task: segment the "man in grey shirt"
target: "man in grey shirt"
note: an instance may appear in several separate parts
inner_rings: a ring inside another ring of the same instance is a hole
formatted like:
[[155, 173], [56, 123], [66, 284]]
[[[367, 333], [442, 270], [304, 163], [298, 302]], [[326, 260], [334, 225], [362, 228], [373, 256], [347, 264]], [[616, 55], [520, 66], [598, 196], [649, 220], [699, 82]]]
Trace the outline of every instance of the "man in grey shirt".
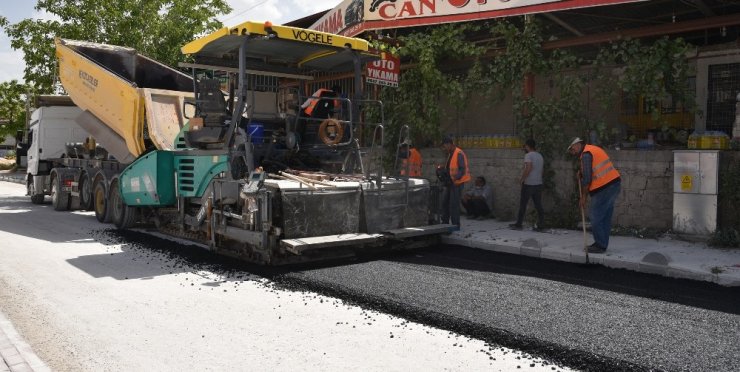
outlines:
[[538, 221], [535, 230], [539, 230], [543, 229], [544, 223], [544, 213], [541, 201], [541, 197], [543, 180], [543, 172], [544, 160], [541, 154], [536, 151], [536, 142], [532, 139], [528, 139], [525, 143], [524, 148], [526, 152], [524, 159], [524, 168], [520, 180], [521, 185], [520, 204], [517, 221], [513, 224], [508, 225], [513, 229], [521, 229], [528, 202], [530, 198], [532, 199], [538, 214]]

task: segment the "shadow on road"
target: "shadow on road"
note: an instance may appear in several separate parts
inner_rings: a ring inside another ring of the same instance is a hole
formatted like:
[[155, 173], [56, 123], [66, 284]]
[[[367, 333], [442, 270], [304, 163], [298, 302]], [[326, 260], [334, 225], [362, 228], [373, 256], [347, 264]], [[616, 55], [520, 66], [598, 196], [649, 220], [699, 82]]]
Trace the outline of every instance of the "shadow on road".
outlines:
[[[89, 226], [99, 223], [91, 212], [76, 211], [72, 212], [64, 211], [55, 211], [49, 202], [39, 205], [31, 203], [29, 197], [23, 196], [9, 196], [3, 195], [0, 199], [0, 230], [14, 235], [19, 235], [54, 243], [65, 243], [69, 242], [80, 243], [89, 243], [93, 241], [84, 234], [80, 235], [78, 231], [83, 231], [79, 227], [80, 223]], [[59, 231], [60, 225], [67, 227], [64, 231]], [[70, 218], [81, 219], [72, 223]]]
[[253, 280], [259, 278], [253, 274], [261, 269], [226, 257], [218, 256], [204, 248], [199, 246], [153, 236], [144, 232], [131, 230], [123, 231], [112, 228], [93, 231], [94, 239], [104, 245], [116, 246], [115, 251], [105, 254], [87, 255], [67, 260], [70, 264], [96, 278], [109, 277], [117, 280], [146, 279], [158, 276], [185, 273], [194, 273], [211, 278], [217, 278], [203, 285], [216, 287], [228, 282]]

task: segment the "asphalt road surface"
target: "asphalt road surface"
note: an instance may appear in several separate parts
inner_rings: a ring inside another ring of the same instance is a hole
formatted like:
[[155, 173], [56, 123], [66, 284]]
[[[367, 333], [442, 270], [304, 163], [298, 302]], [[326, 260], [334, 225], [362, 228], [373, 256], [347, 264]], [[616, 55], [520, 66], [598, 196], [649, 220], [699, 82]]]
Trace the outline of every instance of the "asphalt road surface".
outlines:
[[285, 274], [284, 280], [341, 298], [351, 299], [379, 310], [495, 343], [530, 352], [580, 369], [607, 370], [740, 371], [740, 290], [707, 283], [666, 278], [597, 266], [577, 265], [451, 246], [421, 251], [405, 256]]
[[[673, 279], [595, 266], [569, 264], [449, 246], [353, 261], [276, 270], [264, 269], [211, 256], [208, 252], [139, 232], [118, 233], [96, 223], [90, 214], [55, 214], [48, 206], [36, 207], [24, 202], [17, 189], [7, 190], [7, 184], [0, 182], [0, 214], [0, 240], [17, 239], [11, 251], [2, 245], [0, 252], [5, 258], [0, 264], [0, 281], [6, 281], [11, 290], [0, 289], [0, 310], [6, 312], [45, 360], [55, 355], [53, 366], [66, 356], [84, 369], [123, 369], [146, 366], [145, 361], [163, 369], [209, 365], [215, 369], [238, 366], [225, 350], [242, 350], [261, 365], [281, 369], [418, 369], [489, 370], [494, 369], [559, 370], [565, 367], [587, 370], [635, 370], [740, 371], [740, 290], [707, 283]], [[25, 242], [35, 239], [50, 243], [36, 248]], [[48, 322], [48, 329], [37, 329], [28, 323]], [[21, 311], [24, 303], [31, 303], [32, 316]], [[133, 361], [120, 356], [135, 349]], [[112, 364], [101, 362], [107, 354]], [[253, 341], [241, 333], [250, 331]], [[171, 349], [184, 351], [170, 356]]]
[[136, 232], [127, 233], [125, 238], [106, 230], [111, 226], [99, 224], [90, 212], [54, 212], [49, 204], [39, 206], [30, 204], [22, 185], [0, 182], [0, 310], [26, 342], [53, 371], [197, 371], [296, 370], [321, 371], [497, 370], [558, 371], [569, 369], [555, 362], [468, 336], [376, 311], [353, 302], [317, 293], [276, 278], [288, 278], [278, 274], [254, 275], [255, 269], [213, 255], [198, 247], [186, 246]]

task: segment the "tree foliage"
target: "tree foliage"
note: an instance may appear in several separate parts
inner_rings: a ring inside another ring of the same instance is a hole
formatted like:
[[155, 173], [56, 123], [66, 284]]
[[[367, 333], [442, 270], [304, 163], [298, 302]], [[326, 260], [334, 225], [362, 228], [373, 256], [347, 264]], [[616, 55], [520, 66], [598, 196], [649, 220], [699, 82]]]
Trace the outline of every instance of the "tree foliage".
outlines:
[[[644, 97], [646, 105], [656, 122], [660, 116], [659, 102], [667, 97], [672, 97], [673, 101], [678, 102], [691, 110], [695, 109], [695, 104], [692, 93], [688, 91], [686, 83], [691, 70], [685, 57], [691, 48], [683, 39], [663, 37], [650, 44], [643, 43], [639, 40], [629, 39], [616, 42], [600, 50], [598, 55], [593, 64], [597, 69], [597, 77], [601, 83], [597, 97], [603, 108], [609, 107], [618, 97], [617, 92], [637, 98]], [[616, 67], [620, 70], [616, 74], [611, 70]]]
[[9, 135], [15, 135], [16, 131], [24, 129], [26, 119], [25, 102], [25, 98], [29, 91], [29, 87], [20, 83], [16, 80], [9, 81], [0, 83], [0, 120], [3, 124], [0, 124], [0, 139], [4, 139]]
[[[579, 134], [594, 130], [604, 139], [610, 136], [605, 116], [589, 109], [584, 100], [586, 88], [593, 89], [593, 94], [605, 111], [615, 106], [621, 92], [645, 99], [656, 121], [660, 113], [659, 102], [669, 96], [690, 110], [694, 109], [691, 94], [685, 87], [690, 70], [686, 55], [691, 47], [680, 38], [663, 38], [647, 43], [637, 40], [627, 39], [601, 46], [595, 59], [586, 60], [567, 50], [544, 51], [541, 46], [546, 35], [537, 18], [520, 22], [505, 20], [479, 24], [449, 24], [431, 27], [401, 38], [403, 47], [391, 50], [405, 60], [398, 89], [383, 87], [381, 97], [387, 104], [387, 116], [396, 127], [399, 123], [410, 125], [417, 138], [433, 139], [440, 136], [440, 103], [445, 102], [455, 109], [453, 116], [467, 112], [471, 95], [483, 96], [491, 103], [499, 102], [508, 96], [512, 96], [516, 125], [520, 136], [537, 138], [544, 156], [559, 154], [568, 140], [566, 128]], [[550, 95], [525, 96], [523, 88], [528, 76], [549, 79]], [[471, 42], [467, 37], [471, 32], [490, 31], [489, 44]]]
[[56, 59], [54, 55], [54, 37], [88, 41], [130, 47], [149, 57], [174, 67], [183, 58], [179, 48], [199, 35], [217, 28], [222, 24], [214, 17], [231, 11], [225, 0], [131, 0], [127, 1], [111, 0], [38, 0], [35, 9], [50, 14], [52, 19], [26, 19], [14, 24], [0, 21], [0, 25], [10, 38], [12, 47], [23, 51], [26, 64], [24, 76], [26, 82], [35, 85], [40, 92], [48, 93], [52, 91], [56, 70]]
[[[403, 71], [398, 88], [382, 88], [381, 99], [391, 107], [386, 116], [390, 137], [394, 144], [400, 125], [409, 125], [413, 130], [412, 135], [418, 139], [431, 140], [438, 139], [441, 134], [439, 125], [441, 117], [440, 102], [448, 102], [454, 107], [464, 107], [464, 102], [474, 91], [473, 87], [477, 82], [471, 71], [478, 71], [477, 59], [485, 50], [467, 40], [466, 34], [476, 30], [477, 26], [469, 24], [447, 24], [428, 28], [425, 32], [414, 33], [400, 38], [404, 46], [398, 52], [408, 67]], [[466, 59], [471, 61], [465, 70], [452, 71], [448, 69], [450, 61]]]

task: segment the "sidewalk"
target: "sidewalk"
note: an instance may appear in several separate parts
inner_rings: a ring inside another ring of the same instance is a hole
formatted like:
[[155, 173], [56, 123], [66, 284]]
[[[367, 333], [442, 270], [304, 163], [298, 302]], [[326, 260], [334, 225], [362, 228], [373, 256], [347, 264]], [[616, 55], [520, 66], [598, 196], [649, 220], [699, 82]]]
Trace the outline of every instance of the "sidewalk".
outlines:
[[0, 170], [0, 181], [14, 182], [15, 183], [25, 184], [25, 169], [21, 169], [12, 173], [7, 170]]
[[39, 359], [30, 347], [22, 339], [15, 330], [10, 321], [0, 312], [0, 372], [33, 372], [50, 371], [49, 367]]
[[[713, 282], [725, 286], [740, 286], [740, 249], [721, 249], [708, 247], [705, 243], [689, 242], [675, 239], [669, 236], [658, 239], [644, 239], [622, 236], [611, 236], [608, 250], [603, 254], [589, 254], [589, 263], [671, 277]], [[585, 263], [584, 242], [582, 231], [559, 229], [548, 229], [542, 232], [536, 232], [526, 227], [522, 230], [512, 230], [507, 226], [514, 221], [503, 222], [492, 219], [478, 221], [461, 217], [462, 229], [442, 238], [445, 243], [499, 252], [522, 255], [569, 262]], [[586, 237], [588, 245], [594, 241], [589, 230]]]

